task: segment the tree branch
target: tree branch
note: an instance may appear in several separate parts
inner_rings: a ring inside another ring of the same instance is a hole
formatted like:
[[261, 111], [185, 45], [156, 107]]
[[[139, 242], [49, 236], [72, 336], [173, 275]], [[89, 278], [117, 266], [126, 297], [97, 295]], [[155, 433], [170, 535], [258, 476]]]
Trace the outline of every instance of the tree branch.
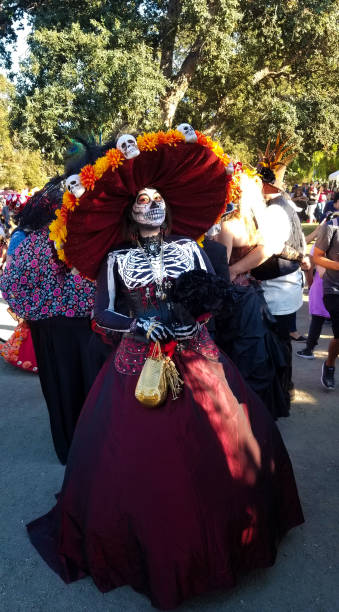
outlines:
[[[174, 46], [176, 34], [171, 28], [169, 23], [169, 30], [172, 37], [172, 54], [168, 53], [166, 61], [166, 46], [165, 49], [164, 62], [168, 61], [165, 68], [169, 69], [169, 59], [171, 62], [171, 74], [168, 70], [166, 76], [171, 78], [171, 83], [162, 102], [163, 114], [163, 118], [165, 125], [170, 126], [172, 125], [178, 104], [185, 94], [194, 75], [197, 66], [201, 58], [204, 45], [208, 35], [207, 25], [204, 30], [204, 34], [198, 34], [198, 35], [182, 64], [180, 69], [176, 75], [172, 74]], [[176, 12], [176, 24], [177, 24], [182, 2], [179, 0], [170, 0], [169, 5], [169, 9]], [[207, 4], [209, 9], [209, 19], [215, 17], [218, 7], [218, 2], [214, 0], [209, 0]]]
[[171, 84], [168, 88], [162, 105], [163, 107], [163, 117], [166, 125], [171, 126], [173, 121], [177, 106], [185, 94], [193, 77], [196, 67], [201, 57], [203, 47], [205, 42], [202, 38], [198, 37], [193, 47], [186, 57], [177, 75], [171, 79]]
[[268, 77], [275, 78], [282, 76], [290, 76], [290, 66], [289, 64], [284, 66], [279, 70], [277, 71], [273, 71], [268, 68], [270, 67], [266, 67], [258, 71], [254, 74], [252, 78], [252, 82], [254, 85], [258, 83], [264, 79]]
[[160, 64], [163, 73], [167, 78], [171, 78], [173, 67], [173, 59], [176, 35], [177, 35], [178, 19], [180, 12], [182, 0], [169, 0], [167, 12], [163, 19], [161, 31], [161, 44], [162, 50]]

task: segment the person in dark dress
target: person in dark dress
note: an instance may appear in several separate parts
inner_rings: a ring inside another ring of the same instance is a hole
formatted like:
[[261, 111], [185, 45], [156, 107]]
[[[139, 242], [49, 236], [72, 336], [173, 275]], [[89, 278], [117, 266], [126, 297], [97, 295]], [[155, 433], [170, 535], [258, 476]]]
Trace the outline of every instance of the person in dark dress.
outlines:
[[[287, 368], [287, 355], [275, 332], [275, 322], [267, 306], [261, 286], [247, 269], [244, 273], [235, 275], [232, 279], [232, 290], [233, 304], [226, 304], [222, 312], [215, 318], [216, 332], [215, 338], [217, 344], [234, 362], [250, 387], [257, 393], [275, 419], [289, 415], [290, 403], [289, 395], [284, 392], [283, 382]], [[221, 221], [220, 231], [215, 236], [221, 245], [227, 245], [230, 268], [232, 271], [235, 265], [254, 249], [260, 239], [256, 217], [262, 219], [265, 207], [261, 192], [261, 184], [252, 178], [240, 176], [243, 187], [240, 200], [236, 205], [229, 206]]]
[[[152, 138], [152, 149], [143, 148], [147, 135], [137, 141], [142, 152], [130, 158], [121, 158], [116, 150], [108, 152], [110, 165], [89, 187], [67, 219], [67, 240], [63, 247], [65, 258], [86, 276], [98, 278], [94, 320], [103, 330], [119, 332], [121, 339], [100, 371], [81, 412], [69, 456], [63, 486], [55, 507], [46, 515], [28, 524], [29, 537], [46, 562], [68, 583], [90, 574], [102, 593], [126, 584], [149, 596], [154, 607], [172, 609], [188, 598], [216, 588], [234, 586], [238, 575], [255, 568], [271, 566], [275, 560], [277, 543], [289, 529], [304, 522], [291, 464], [277, 427], [257, 396], [247, 387], [235, 366], [217, 348], [205, 328], [206, 317], [196, 321], [184, 308], [177, 309], [171, 297], [182, 274], [197, 272], [213, 275], [212, 265], [194, 240], [209, 228], [224, 206], [226, 192], [224, 163], [202, 143], [188, 144], [178, 137], [174, 148], [171, 131], [166, 142], [164, 133]], [[153, 408], [137, 401], [134, 391], [147, 356], [159, 341], [164, 354], [172, 358], [184, 386], [175, 401], [170, 391], [163, 403]], [[120, 245], [123, 216], [127, 224], [126, 241]], [[94, 174], [88, 168], [79, 175], [84, 182]], [[171, 210], [174, 234], [169, 234], [169, 206]], [[105, 159], [95, 163], [96, 169], [105, 167]], [[198, 206], [199, 214], [190, 220]]]

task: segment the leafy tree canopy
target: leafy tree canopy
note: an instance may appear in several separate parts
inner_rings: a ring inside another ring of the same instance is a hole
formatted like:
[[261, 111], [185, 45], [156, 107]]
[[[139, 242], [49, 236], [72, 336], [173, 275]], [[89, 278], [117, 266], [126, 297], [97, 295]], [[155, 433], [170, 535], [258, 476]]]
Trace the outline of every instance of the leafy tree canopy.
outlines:
[[17, 97], [12, 114], [13, 128], [23, 135], [26, 146], [42, 147], [47, 155], [60, 157], [68, 137], [79, 133], [105, 136], [118, 130], [143, 130], [156, 129], [185, 121], [219, 139], [227, 149], [255, 162], [257, 147], [263, 148], [268, 136], [275, 136], [279, 129], [285, 137], [293, 137], [296, 147], [310, 160], [314, 151], [329, 150], [338, 140], [337, 66], [338, 62], [337, 25], [339, 10], [336, 0], [196, 0], [128, 0], [124, 2], [111, 0], [53, 0], [37, 2], [7, 0], [3, 2], [5, 12], [0, 27], [4, 40], [14, 36], [13, 23], [25, 11], [30, 17], [33, 29], [29, 40], [30, 54], [22, 69], [17, 88]]
[[10, 136], [9, 123], [9, 111], [14, 87], [5, 79], [4, 75], [0, 75], [0, 188], [6, 188], [20, 190], [26, 187], [42, 187], [46, 181], [48, 173], [55, 171], [44, 162], [40, 153], [37, 149], [33, 151], [22, 146], [16, 134]]

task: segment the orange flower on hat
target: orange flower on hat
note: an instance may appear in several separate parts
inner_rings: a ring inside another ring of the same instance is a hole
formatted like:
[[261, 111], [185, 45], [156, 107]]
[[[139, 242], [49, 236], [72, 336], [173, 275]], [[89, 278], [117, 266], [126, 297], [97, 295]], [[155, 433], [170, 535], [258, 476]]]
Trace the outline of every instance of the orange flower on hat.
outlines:
[[94, 168], [91, 164], [88, 164], [81, 169], [80, 175], [80, 179], [82, 184], [85, 188], [87, 190], [93, 190], [97, 179]]
[[56, 211], [56, 219], [53, 220], [49, 227], [50, 231], [49, 238], [54, 242], [56, 247], [58, 251], [58, 256], [60, 256], [60, 252], [67, 238], [67, 229], [66, 225], [68, 216], [68, 212], [66, 208], [62, 208]]
[[112, 168], [112, 170], [114, 170], [119, 167], [118, 166], [123, 164], [125, 159], [122, 153], [117, 149], [113, 148], [106, 152], [106, 157], [101, 159], [103, 160], [107, 160], [109, 165], [107, 166]]
[[210, 137], [203, 134], [198, 131], [196, 131], [197, 138], [197, 142], [201, 145], [213, 151], [213, 152], [223, 163], [226, 167], [230, 162], [230, 157], [224, 152], [222, 148], [217, 142], [213, 141]]
[[165, 132], [161, 132], [161, 130], [158, 134], [158, 143], [161, 144], [167, 144], [171, 146], [175, 146], [180, 142], [185, 142], [185, 138], [183, 134], [177, 130], [176, 129], [172, 129]]
[[76, 201], [76, 197], [73, 194], [68, 191], [65, 191], [63, 195], [63, 207], [64, 207], [68, 210], [69, 210], [73, 211], [76, 205], [77, 199]]
[[214, 144], [211, 138], [205, 135], [198, 131], [196, 131], [197, 139], [198, 144], [199, 144], [208, 148], [211, 149], [213, 148], [213, 144]]
[[97, 179], [100, 179], [104, 173], [105, 172], [107, 171], [110, 166], [110, 162], [107, 156], [102, 157], [98, 158], [94, 164], [94, 172]]
[[221, 146], [217, 143], [213, 143], [212, 150], [215, 154], [224, 164], [226, 167], [230, 162], [230, 157], [225, 153], [224, 152]]
[[140, 151], [151, 151], [156, 150], [156, 147], [158, 143], [158, 134], [153, 132], [151, 133], [145, 133], [141, 136], [137, 136], [137, 144]]
[[64, 249], [59, 249], [58, 252], [58, 258], [62, 261], [66, 263], [66, 258], [65, 254]]

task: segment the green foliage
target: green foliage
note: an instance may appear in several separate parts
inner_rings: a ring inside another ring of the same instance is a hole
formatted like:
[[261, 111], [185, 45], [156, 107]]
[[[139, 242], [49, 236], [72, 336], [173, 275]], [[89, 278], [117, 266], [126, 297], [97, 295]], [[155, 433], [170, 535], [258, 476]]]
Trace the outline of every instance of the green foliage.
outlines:
[[308, 182], [312, 180], [327, 181], [329, 174], [339, 169], [339, 154], [338, 145], [334, 145], [327, 151], [315, 151], [309, 158], [303, 154], [298, 155], [296, 159], [291, 164], [287, 172], [286, 179], [290, 184]]
[[13, 94], [13, 88], [8, 82], [3, 75], [0, 75], [0, 187], [20, 190], [26, 187], [43, 186], [47, 179], [47, 169], [38, 150], [32, 151], [23, 147], [15, 136], [11, 138], [9, 128], [9, 110], [11, 98]]
[[[18, 97], [16, 107], [13, 111], [13, 127], [25, 133], [31, 146], [42, 146], [47, 154], [63, 149], [71, 136], [82, 134], [108, 135], [127, 123], [132, 129], [150, 129], [159, 122], [155, 99], [159, 99], [164, 92], [165, 80], [154, 61], [150, 48], [143, 42], [136, 39], [121, 47], [111, 48], [111, 33], [97, 22], [92, 22], [95, 32], [85, 33], [77, 22], [66, 32], [44, 28], [35, 32], [30, 41], [32, 53], [24, 68], [23, 74], [18, 83]], [[30, 84], [26, 78], [26, 74], [30, 74]]]
[[269, 136], [274, 137], [279, 129], [285, 138], [290, 137], [301, 156], [299, 162], [300, 170], [310, 164], [314, 151], [324, 151], [324, 159], [331, 158], [331, 147], [338, 142], [338, 60], [337, 27], [339, 11], [337, 0], [255, 0], [129, 0], [125, 2], [110, 0], [43, 0], [36, 2], [8, 0], [4, 2], [5, 14], [3, 35], [10, 39], [13, 33], [13, 19], [28, 11], [33, 29], [29, 42], [30, 56], [23, 66], [17, 88], [17, 97], [12, 109], [12, 129], [18, 132], [24, 145], [43, 149], [46, 155], [59, 161], [69, 137], [79, 134], [105, 137], [120, 130], [143, 130], [156, 129], [185, 121], [217, 138], [230, 151], [255, 164], [258, 147], [263, 148]]

